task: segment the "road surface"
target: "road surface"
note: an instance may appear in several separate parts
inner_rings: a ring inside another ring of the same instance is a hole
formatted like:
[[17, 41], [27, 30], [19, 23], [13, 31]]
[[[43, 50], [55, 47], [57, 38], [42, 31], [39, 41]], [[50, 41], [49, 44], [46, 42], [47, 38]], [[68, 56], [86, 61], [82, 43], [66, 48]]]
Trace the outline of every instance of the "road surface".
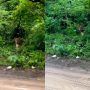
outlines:
[[68, 63], [69, 65], [69, 67], [67, 67], [66, 63], [65, 65], [66, 61], [65, 63], [63, 59], [62, 63], [63, 62], [62, 64], [58, 64], [61, 62], [61, 59], [56, 60], [58, 59], [50, 57], [49, 57], [47, 58], [46, 59], [46, 67], [45, 74], [46, 74], [45, 76], [46, 80], [45, 84], [46, 90], [90, 90], [90, 72], [85, 69], [82, 69], [84, 68], [77, 66], [78, 67], [74, 67]]
[[26, 71], [15, 71], [9, 70], [11, 71], [0, 70], [0, 90], [45, 90], [45, 89], [44, 85], [45, 87], [44, 81], [45, 83], [44, 78], [44, 73], [40, 75], [39, 73], [36, 73], [36, 71], [31, 72], [33, 71], [30, 72]]

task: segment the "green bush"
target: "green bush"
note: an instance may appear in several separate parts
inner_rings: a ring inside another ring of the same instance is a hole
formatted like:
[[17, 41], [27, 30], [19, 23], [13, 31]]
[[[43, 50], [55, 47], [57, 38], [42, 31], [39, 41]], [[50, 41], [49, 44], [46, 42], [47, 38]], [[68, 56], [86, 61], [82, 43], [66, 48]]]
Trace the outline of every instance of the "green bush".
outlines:
[[[45, 56], [43, 56], [45, 47], [44, 42], [44, 10], [44, 4], [41, 0], [40, 3], [29, 1], [31, 0], [8, 0], [10, 1], [4, 0], [0, 0], [0, 13], [3, 13], [0, 16], [0, 57], [4, 57], [8, 62], [8, 63], [14, 67], [27, 68], [25, 67], [31, 68], [32, 65], [36, 65], [37, 68], [40, 67], [44, 69], [44, 60], [43, 62], [41, 58], [39, 58], [39, 56], [42, 57], [42, 58]], [[17, 26], [20, 26], [20, 28], [24, 29], [25, 35], [26, 36], [21, 35], [23, 36], [22, 41], [23, 39], [23, 43], [22, 46], [18, 49], [16, 49], [15, 44], [15, 42], [13, 38], [12, 40], [12, 36], [14, 39], [13, 33], [15, 32], [13, 32]], [[39, 60], [33, 62], [34, 57], [35, 57]], [[31, 56], [33, 53], [35, 56]], [[36, 56], [36, 54], [40, 55], [38, 56]], [[39, 54], [42, 53], [43, 53], [43, 54]], [[31, 67], [30, 65], [31, 63]], [[41, 66], [38, 66], [39, 65]]]
[[80, 56], [82, 58], [90, 58], [90, 41], [89, 36], [85, 34], [84, 36], [77, 35], [73, 36], [72, 33], [70, 36], [57, 33], [55, 34], [46, 34], [45, 41], [46, 39], [45, 43], [45, 47], [47, 55], [48, 54], [56, 54], [60, 56], [66, 56], [73, 57]]
[[40, 69], [44, 69], [45, 63], [45, 57], [43, 52], [39, 51], [33, 51], [30, 55], [30, 60], [28, 62], [29, 67], [30, 66], [34, 66], [39, 68]]
[[20, 54], [16, 54], [8, 56], [8, 61], [9, 65], [11, 65], [16, 68], [31, 68], [33, 65], [35, 68], [44, 69], [45, 63], [44, 58], [45, 60], [44, 53], [41, 51], [31, 51], [33, 52], [29, 52], [29, 56], [28, 54], [24, 54], [24, 55], [21, 53], [22, 54], [18, 53]]

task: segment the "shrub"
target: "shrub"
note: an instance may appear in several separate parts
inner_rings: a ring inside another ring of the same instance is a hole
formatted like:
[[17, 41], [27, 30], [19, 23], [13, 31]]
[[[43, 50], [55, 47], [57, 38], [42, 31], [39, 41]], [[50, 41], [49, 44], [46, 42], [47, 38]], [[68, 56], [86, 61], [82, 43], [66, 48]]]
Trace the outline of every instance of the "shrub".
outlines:
[[42, 51], [33, 51], [30, 53], [29, 51], [29, 55], [25, 54], [23, 56], [22, 52], [20, 55], [20, 53], [18, 54], [10, 55], [8, 58], [8, 63], [14, 67], [17, 68], [31, 68], [32, 66], [36, 66], [35, 67], [40, 69], [44, 69], [45, 64], [44, 57], [45, 59], [44, 54]]
[[46, 53], [49, 54], [56, 54], [62, 56], [67, 56], [74, 57], [79, 56], [83, 58], [90, 58], [90, 41], [89, 43], [90, 40], [88, 35], [86, 34], [83, 36], [75, 35], [74, 37], [71, 33], [71, 35], [65, 35], [57, 33], [55, 34], [46, 34], [46, 38], [45, 36], [46, 41], [45, 45]]

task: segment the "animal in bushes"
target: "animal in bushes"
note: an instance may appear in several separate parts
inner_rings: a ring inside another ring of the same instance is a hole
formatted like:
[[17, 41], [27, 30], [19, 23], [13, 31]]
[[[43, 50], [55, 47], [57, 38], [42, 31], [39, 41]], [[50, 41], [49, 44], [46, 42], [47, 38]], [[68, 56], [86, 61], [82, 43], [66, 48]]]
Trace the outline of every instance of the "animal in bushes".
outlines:
[[19, 48], [22, 44], [23, 40], [21, 39], [24, 37], [25, 33], [26, 32], [22, 29], [24, 28], [22, 28], [18, 25], [14, 30], [12, 33], [12, 38], [14, 39], [16, 46], [16, 48]]
[[16, 49], [17, 48], [19, 48], [22, 44], [22, 40], [19, 36], [18, 38], [15, 38]]
[[84, 30], [85, 32], [84, 28], [84, 24], [82, 23], [81, 22], [78, 26], [78, 30], [81, 35], [83, 36], [84, 34]]

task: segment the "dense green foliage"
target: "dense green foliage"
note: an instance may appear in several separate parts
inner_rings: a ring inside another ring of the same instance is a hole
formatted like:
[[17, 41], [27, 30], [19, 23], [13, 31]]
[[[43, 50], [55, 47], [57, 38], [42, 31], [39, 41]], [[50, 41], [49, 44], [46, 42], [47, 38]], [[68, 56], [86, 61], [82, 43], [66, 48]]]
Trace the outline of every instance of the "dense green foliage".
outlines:
[[[34, 1], [33, 2], [30, 0], [0, 0], [0, 57], [4, 57], [9, 61], [13, 61], [9, 63], [13, 64], [13, 66], [18, 66], [19, 68], [21, 64], [21, 67], [25, 67], [26, 65], [31, 67], [35, 61], [35, 64], [36, 62], [35, 66], [40, 68], [44, 68], [44, 31], [44, 0]], [[15, 42], [13, 38], [12, 40], [12, 34], [14, 30], [19, 23], [21, 28], [22, 27], [25, 31], [25, 35], [23, 39], [23, 43], [22, 47], [18, 50], [16, 50], [15, 46]], [[19, 64], [19, 65], [16, 64], [20, 63]], [[35, 60], [34, 59], [35, 57]]]
[[[46, 25], [45, 29], [47, 34], [46, 35], [45, 39], [46, 41], [46, 53], [53, 54], [57, 54], [63, 56], [70, 56], [74, 57], [79, 56], [83, 58], [90, 58], [90, 0], [46, 0], [46, 3], [45, 14], [46, 12], [45, 19], [46, 17], [45, 21]], [[79, 26], [82, 22], [83, 26], [84, 27], [82, 27], [84, 31], [84, 35], [81, 35], [81, 32], [79, 30]]]

